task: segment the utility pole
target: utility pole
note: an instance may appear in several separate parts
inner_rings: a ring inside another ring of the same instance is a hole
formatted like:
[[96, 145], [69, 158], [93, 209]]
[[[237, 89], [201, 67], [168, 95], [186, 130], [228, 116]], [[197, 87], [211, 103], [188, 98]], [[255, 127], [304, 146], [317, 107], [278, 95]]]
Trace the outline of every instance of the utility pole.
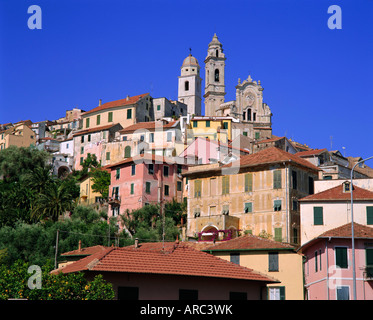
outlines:
[[55, 269], [57, 269], [57, 260], [58, 250], [59, 234], [59, 230], [57, 230], [56, 240], [55, 253]]

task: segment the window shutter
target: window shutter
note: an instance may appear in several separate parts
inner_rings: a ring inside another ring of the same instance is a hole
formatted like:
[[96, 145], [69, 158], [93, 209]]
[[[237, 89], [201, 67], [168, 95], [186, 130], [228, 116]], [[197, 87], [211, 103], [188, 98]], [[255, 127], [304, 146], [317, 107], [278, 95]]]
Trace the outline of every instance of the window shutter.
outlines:
[[336, 256], [336, 265], [340, 268], [348, 268], [347, 253], [347, 248], [341, 247], [337, 247], [335, 248]]
[[245, 213], [249, 213], [252, 212], [252, 204], [250, 201], [249, 203], [245, 203]]
[[222, 179], [222, 194], [229, 194], [229, 176], [223, 176]]
[[368, 206], [366, 207], [367, 217], [367, 225], [373, 225], [373, 206]]
[[149, 194], [150, 194], [150, 190], [151, 184], [150, 182], [146, 182], [146, 188], [145, 192]]
[[283, 286], [279, 288], [280, 290], [280, 300], [285, 300], [285, 287]]
[[247, 173], [246, 175], [245, 173], [245, 192], [251, 192], [252, 190], [252, 175], [251, 173]]
[[113, 120], [113, 114], [114, 113], [110, 112], [108, 114], [108, 122], [112, 122]]
[[129, 193], [134, 194], [134, 185], [132, 182], [131, 187], [131, 192]]
[[230, 256], [230, 262], [234, 263], [239, 265], [240, 263], [240, 254], [238, 253], [231, 253]]
[[268, 271], [278, 271], [278, 252], [270, 252], [268, 253], [269, 261], [269, 266]]
[[282, 185], [281, 187], [281, 178], [282, 174], [281, 170], [275, 170], [273, 173], [273, 188], [276, 189], [281, 189]]
[[314, 225], [323, 225], [323, 207], [314, 207]]
[[369, 266], [373, 266], [373, 248], [367, 248], [366, 251], [366, 265]]
[[275, 241], [282, 242], [282, 228], [275, 228]]

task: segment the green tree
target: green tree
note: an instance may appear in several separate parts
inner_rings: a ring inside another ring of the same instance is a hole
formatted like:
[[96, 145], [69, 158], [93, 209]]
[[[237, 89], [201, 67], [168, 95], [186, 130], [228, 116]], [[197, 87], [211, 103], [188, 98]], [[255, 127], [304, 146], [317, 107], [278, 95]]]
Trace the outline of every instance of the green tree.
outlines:
[[105, 170], [101, 168], [92, 168], [90, 172], [90, 177], [91, 175], [93, 182], [92, 187], [92, 191], [100, 193], [103, 198], [107, 199], [109, 195], [109, 186], [111, 182], [111, 178], [110, 173]]

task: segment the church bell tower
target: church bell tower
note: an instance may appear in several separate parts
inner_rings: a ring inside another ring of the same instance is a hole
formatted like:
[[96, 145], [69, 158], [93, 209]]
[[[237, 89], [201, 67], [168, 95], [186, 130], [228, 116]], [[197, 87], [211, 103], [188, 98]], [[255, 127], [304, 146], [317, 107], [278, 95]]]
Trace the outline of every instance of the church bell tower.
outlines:
[[222, 44], [220, 43], [216, 34], [214, 34], [212, 41], [209, 43], [207, 56], [205, 60], [205, 92], [204, 96], [205, 100], [205, 116], [216, 116], [216, 113], [221, 104], [224, 103], [225, 89], [225, 54], [223, 53]]

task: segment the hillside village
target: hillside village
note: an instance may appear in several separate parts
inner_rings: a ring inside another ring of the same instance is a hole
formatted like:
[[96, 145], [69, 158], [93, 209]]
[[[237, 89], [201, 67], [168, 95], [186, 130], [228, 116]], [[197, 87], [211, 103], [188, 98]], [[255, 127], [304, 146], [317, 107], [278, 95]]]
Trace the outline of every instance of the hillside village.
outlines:
[[[235, 88], [225, 88], [225, 56], [222, 44], [215, 33], [208, 46], [204, 66], [205, 89], [203, 93], [200, 61], [190, 54], [183, 60], [178, 79], [178, 96], [173, 100], [141, 92], [112, 101], [100, 101], [87, 110], [73, 108], [59, 119], [34, 122], [27, 120], [0, 125], [0, 152], [10, 147], [34, 147], [50, 154], [53, 175], [62, 179], [81, 169], [86, 158], [95, 156], [102, 170], [111, 174], [108, 197], [92, 189], [92, 178], [88, 174], [79, 179], [79, 204], [107, 210], [108, 218], [116, 218], [116, 229], [128, 232], [120, 216], [155, 203], [162, 209], [166, 202], [175, 201], [186, 204], [186, 219], [180, 223], [176, 241], [145, 242], [136, 238], [131, 246], [101, 246], [83, 247], [77, 243], [74, 251], [60, 253], [60, 264], [53, 274], [83, 272], [89, 280], [99, 273], [113, 285], [116, 299], [165, 300], [237, 300], [259, 299], [280, 300], [373, 300], [373, 171], [358, 154], [348, 158], [338, 150], [329, 150], [323, 146], [312, 146], [272, 133], [272, 118], [276, 116], [265, 102], [261, 81], [249, 76], [244, 80], [239, 79]], [[237, 99], [225, 102], [226, 90], [235, 90]], [[354, 224], [351, 223], [351, 194], [353, 199]], [[202, 116], [202, 103], [206, 112]], [[352, 232], [355, 239], [352, 247]]]

